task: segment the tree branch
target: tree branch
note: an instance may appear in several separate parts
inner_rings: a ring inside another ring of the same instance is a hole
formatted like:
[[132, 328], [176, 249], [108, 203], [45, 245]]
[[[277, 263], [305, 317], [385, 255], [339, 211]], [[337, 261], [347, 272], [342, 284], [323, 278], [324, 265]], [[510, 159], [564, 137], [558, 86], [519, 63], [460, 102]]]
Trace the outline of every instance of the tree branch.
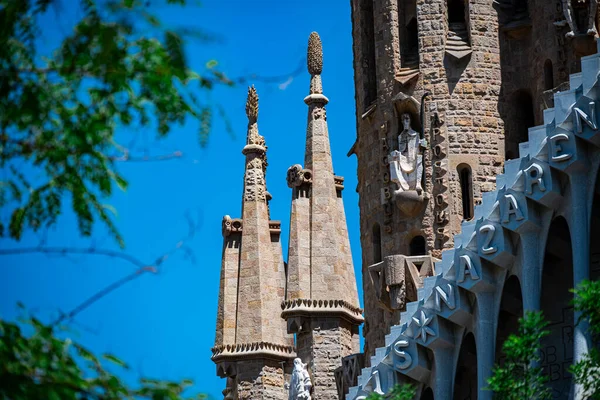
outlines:
[[47, 254], [65, 255], [74, 254], [78, 254], [97, 255], [121, 259], [135, 265], [139, 268], [147, 267], [147, 265], [137, 258], [125, 252], [99, 248], [90, 247], [86, 248], [66, 247], [45, 247], [39, 246], [37, 247], [27, 247], [8, 249], [0, 249], [0, 256], [38, 253]]
[[184, 238], [176, 243], [174, 247], [165, 252], [159, 256], [151, 263], [145, 263], [136, 257], [124, 252], [107, 249], [99, 249], [92, 247], [85, 248], [69, 247], [28, 247], [9, 249], [0, 249], [0, 256], [37, 253], [46, 254], [56, 254], [61, 255], [76, 254], [97, 255], [121, 259], [130, 263], [137, 267], [136, 270], [109, 284], [86, 299], [67, 313], [63, 313], [50, 325], [54, 326], [71, 319], [98, 301], [121, 287], [146, 273], [152, 273], [157, 274], [161, 266], [173, 255], [178, 252], [183, 251], [186, 258], [191, 258], [193, 263], [194, 261], [192, 250], [185, 246], [185, 243], [193, 238], [199, 227], [199, 223], [195, 222], [187, 212], [186, 219], [188, 223], [188, 233]]
[[[112, 161], [127, 162], [142, 162], [165, 161], [184, 157], [183, 156], [183, 152], [179, 150], [174, 151], [170, 153], [155, 155], [133, 155], [130, 149], [119, 146], [122, 150], [122, 155], [108, 155], [107, 158]], [[31, 139], [18, 139], [10, 138], [5, 133], [0, 136], [0, 144], [9, 144], [15, 146], [19, 146], [23, 149], [17, 150], [16, 154], [21, 155], [25, 153], [33, 153], [37, 150], [41, 150], [50, 151], [59, 149], [63, 149], [66, 147], [53, 145], [46, 143], [42, 144], [38, 143]], [[80, 153], [80, 150], [73, 148], [71, 149], [71, 154], [75, 154]], [[5, 157], [9, 154], [8, 152]]]

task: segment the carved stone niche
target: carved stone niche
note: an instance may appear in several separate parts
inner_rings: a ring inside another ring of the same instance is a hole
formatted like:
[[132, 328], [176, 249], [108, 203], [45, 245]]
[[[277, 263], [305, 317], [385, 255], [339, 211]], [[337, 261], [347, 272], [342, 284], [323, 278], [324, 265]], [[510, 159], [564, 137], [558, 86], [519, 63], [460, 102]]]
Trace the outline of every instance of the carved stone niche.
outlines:
[[394, 113], [393, 118], [390, 118], [390, 125], [387, 131], [392, 132], [397, 135], [402, 127], [400, 117], [402, 114], [407, 113], [411, 115], [411, 126], [415, 131], [420, 132], [422, 129], [421, 122], [419, 117], [420, 113], [420, 102], [412, 96], [410, 96], [402, 92], [400, 92], [394, 96], [392, 100]]
[[393, 255], [391, 256], [386, 256], [382, 262], [369, 266], [368, 269], [371, 280], [376, 292], [376, 296], [381, 306], [390, 311], [403, 310], [408, 302], [417, 300], [417, 290], [423, 287], [423, 278], [435, 275], [434, 263], [439, 260], [431, 256], [415, 256]]
[[[389, 143], [390, 147], [395, 150], [399, 148], [398, 137], [404, 130], [402, 119], [404, 115], [410, 116], [410, 129], [419, 133], [418, 141], [422, 138], [422, 128], [420, 116], [420, 103], [413, 97], [400, 92], [392, 100], [394, 105], [393, 110], [394, 114], [391, 122], [389, 131], [393, 133], [394, 137]], [[413, 217], [421, 213], [425, 207], [428, 196], [421, 188], [423, 187], [424, 172], [423, 157], [424, 149], [420, 145], [417, 157], [421, 157], [421, 171], [416, 171], [419, 182], [419, 188], [415, 190], [406, 190], [401, 188], [398, 184], [394, 183], [392, 187], [391, 199], [399, 208], [403, 217]], [[389, 166], [392, 164], [394, 151], [385, 157]], [[390, 174], [392, 169], [390, 166]]]
[[334, 372], [336, 381], [336, 385], [339, 399], [344, 399], [349, 390], [350, 387], [357, 386], [358, 382], [358, 377], [361, 373], [361, 371], [364, 366], [364, 353], [357, 353], [342, 358], [342, 366], [338, 367]]

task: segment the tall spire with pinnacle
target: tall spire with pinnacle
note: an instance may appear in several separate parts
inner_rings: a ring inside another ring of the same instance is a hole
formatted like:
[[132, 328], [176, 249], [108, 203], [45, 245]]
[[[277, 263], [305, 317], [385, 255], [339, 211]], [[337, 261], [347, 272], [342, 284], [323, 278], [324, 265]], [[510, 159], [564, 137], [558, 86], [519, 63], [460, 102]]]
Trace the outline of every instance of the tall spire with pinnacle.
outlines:
[[[248, 120], [247, 140], [242, 152], [245, 156], [244, 189], [242, 203], [242, 219], [232, 220], [228, 215], [223, 218], [224, 243], [216, 339], [212, 360], [216, 363], [219, 376], [228, 378], [227, 391], [237, 393], [237, 399], [257, 399], [268, 398], [275, 393], [283, 395], [283, 381], [284, 373], [281, 362], [286, 362], [293, 357], [293, 338], [286, 332], [285, 323], [280, 317], [281, 310], [280, 305], [284, 298], [285, 284], [285, 272], [281, 249], [279, 221], [270, 221], [267, 201], [270, 197], [266, 190], [265, 176], [266, 168], [266, 147], [264, 137], [259, 134], [257, 125], [258, 113], [258, 96], [254, 87], [249, 87], [246, 106]], [[264, 379], [269, 373], [273, 379]], [[281, 385], [272, 383], [281, 381]]]
[[323, 64], [322, 45], [318, 33], [312, 32], [308, 42], [308, 70], [311, 75], [310, 86], [310, 93], [304, 100], [309, 107], [304, 168], [297, 164], [288, 169], [288, 186], [293, 187], [292, 211], [288, 271], [288, 299], [307, 298], [318, 300], [340, 299], [355, 307], [359, 306], [354, 270], [352, 262], [341, 192], [343, 178], [334, 176], [325, 109], [328, 99], [323, 95], [321, 76]]
[[[310, 93], [304, 100], [309, 107], [304, 168], [299, 163], [289, 168], [287, 179], [292, 191], [292, 208], [290, 226], [287, 293], [282, 315], [287, 321], [288, 332], [298, 334], [296, 339], [298, 356], [307, 363], [315, 380], [334, 382], [334, 371], [343, 357], [359, 352], [358, 327], [363, 321], [360, 308], [341, 192], [343, 188], [343, 178], [334, 176], [325, 107], [329, 100], [323, 94], [321, 75], [323, 64], [322, 44], [318, 34], [314, 31], [309, 37], [307, 62], [310, 75]], [[315, 385], [315, 399], [334, 399], [338, 397], [335, 385]]]

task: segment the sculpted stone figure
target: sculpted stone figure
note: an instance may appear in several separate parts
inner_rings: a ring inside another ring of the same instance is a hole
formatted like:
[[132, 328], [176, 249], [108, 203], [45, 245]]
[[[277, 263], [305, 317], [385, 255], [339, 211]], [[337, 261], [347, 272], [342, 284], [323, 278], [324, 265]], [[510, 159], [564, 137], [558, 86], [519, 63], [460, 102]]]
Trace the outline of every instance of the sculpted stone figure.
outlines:
[[310, 392], [312, 385], [308, 372], [306, 369], [306, 364], [303, 364], [300, 358], [295, 358], [293, 370], [289, 386], [289, 393], [288, 400], [311, 400]]
[[420, 139], [419, 134], [411, 128], [411, 118], [409, 114], [405, 113], [400, 117], [403, 125], [403, 130], [398, 137], [398, 149], [391, 152], [388, 158], [390, 169], [390, 179], [397, 184], [399, 188], [396, 192], [415, 191], [420, 195], [422, 191], [423, 161], [423, 156], [422, 151], [427, 145], [426, 139]]
[[597, 34], [595, 23], [597, 11], [598, 0], [566, 0], [562, 0], [564, 14], [567, 22], [571, 30], [565, 35], [568, 37], [574, 37], [576, 32], [578, 31], [576, 23], [574, 19], [573, 2], [574, 1], [580, 4], [583, 4], [587, 1], [589, 8], [588, 15], [588, 19], [587, 34], [593, 36]]

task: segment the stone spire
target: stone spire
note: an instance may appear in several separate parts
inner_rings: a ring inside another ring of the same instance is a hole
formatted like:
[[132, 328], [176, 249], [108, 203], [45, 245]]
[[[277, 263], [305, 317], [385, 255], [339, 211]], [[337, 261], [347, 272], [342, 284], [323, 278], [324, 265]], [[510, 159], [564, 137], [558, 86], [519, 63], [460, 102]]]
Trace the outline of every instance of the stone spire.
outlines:
[[284, 391], [284, 373], [281, 362], [286, 362], [294, 357], [292, 337], [286, 333], [285, 321], [280, 318], [281, 309], [285, 288], [285, 274], [280, 241], [280, 221], [270, 221], [267, 202], [268, 198], [265, 181], [266, 161], [266, 147], [264, 137], [259, 134], [257, 125], [258, 111], [258, 95], [252, 86], [248, 91], [246, 110], [248, 121], [247, 142], [242, 152], [245, 156], [244, 191], [242, 205], [242, 219], [231, 219], [228, 215], [223, 218], [223, 231], [224, 239], [216, 339], [212, 359], [216, 363], [219, 376], [228, 378], [227, 391], [236, 392], [239, 399], [262, 399], [274, 394], [282, 398]]
[[[287, 321], [288, 332], [297, 334], [297, 345], [298, 355], [309, 367], [316, 381], [334, 381], [334, 367], [341, 364], [341, 358], [358, 352], [358, 327], [363, 320], [360, 310], [342, 197], [343, 178], [334, 175], [333, 170], [325, 107], [329, 100], [323, 94], [321, 77], [322, 67], [322, 45], [318, 34], [314, 32], [309, 36], [307, 64], [310, 75], [310, 93], [304, 100], [309, 107], [304, 168], [299, 163], [289, 168], [287, 179], [292, 191], [292, 206], [290, 228], [287, 293], [282, 315]], [[329, 385], [315, 385], [315, 398], [323, 399], [337, 398], [335, 384]]]

